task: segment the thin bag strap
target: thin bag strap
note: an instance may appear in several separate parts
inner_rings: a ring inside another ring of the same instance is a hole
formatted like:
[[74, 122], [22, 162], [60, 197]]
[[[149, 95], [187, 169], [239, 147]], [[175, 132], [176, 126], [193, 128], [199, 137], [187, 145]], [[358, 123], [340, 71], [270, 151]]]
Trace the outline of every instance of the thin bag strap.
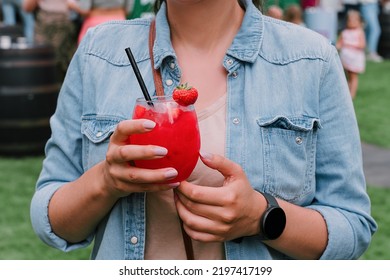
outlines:
[[150, 26], [149, 39], [149, 50], [151, 62], [151, 66], [152, 68], [154, 81], [156, 90], [157, 96], [164, 96], [164, 92], [161, 75], [160, 71], [156, 70], [154, 67], [154, 63], [153, 48], [155, 37], [155, 20], [153, 20]]
[[[154, 81], [157, 95], [159, 96], [163, 96], [164, 92], [161, 75], [160, 71], [156, 70], [154, 67], [153, 45], [154, 44], [155, 36], [155, 21], [154, 19], [151, 23], [149, 35], [149, 50], [151, 62], [151, 69], [152, 67]], [[188, 260], [194, 260], [194, 256], [192, 243], [191, 239], [185, 231], [183, 227], [183, 223], [181, 219], [180, 218], [180, 223], [183, 240], [185, 248], [186, 254]]]
[[193, 250], [192, 241], [188, 234], [186, 232], [183, 227], [183, 223], [181, 219], [179, 218], [180, 219], [180, 223], [182, 235], [183, 240], [185, 248], [187, 259], [188, 260], [194, 260], [194, 254]]

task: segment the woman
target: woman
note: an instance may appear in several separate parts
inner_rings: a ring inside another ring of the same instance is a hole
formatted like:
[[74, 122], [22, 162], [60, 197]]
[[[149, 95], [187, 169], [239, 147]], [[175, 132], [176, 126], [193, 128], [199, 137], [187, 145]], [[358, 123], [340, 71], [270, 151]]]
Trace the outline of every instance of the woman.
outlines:
[[365, 69], [365, 50], [366, 44], [364, 31], [362, 25], [363, 25], [360, 14], [357, 10], [350, 10], [347, 14], [346, 28], [342, 30], [336, 44], [337, 49], [340, 51], [340, 57], [341, 61], [346, 73], [351, 96], [353, 98], [355, 98], [358, 88], [359, 74], [364, 73]]
[[381, 25], [379, 21], [380, 7], [380, 1], [376, 0], [360, 0], [360, 11], [364, 24], [365, 33], [367, 45], [367, 60], [379, 63], [383, 62], [383, 58], [378, 53], [378, 46], [380, 38], [382, 32]]
[[2, 9], [3, 21], [4, 25], [17, 25], [17, 15], [21, 18], [23, 26], [23, 34], [29, 44], [34, 43], [34, 27], [35, 21], [33, 13], [25, 12], [22, 8], [22, 0], [3, 0], [1, 4], [0, 4]]
[[34, 12], [36, 16], [35, 23], [34, 39], [36, 44], [49, 44], [54, 47], [56, 58], [56, 63], [58, 67], [61, 82], [65, 74], [76, 48], [76, 29], [69, 17], [69, 11], [65, 1], [61, 0], [23, 0], [23, 9], [28, 12]]
[[300, 25], [304, 27], [306, 26], [303, 19], [303, 15], [301, 6], [297, 4], [292, 4], [288, 6], [285, 11], [284, 20], [290, 22]]
[[[188, 181], [167, 185], [155, 183], [176, 177], [177, 172], [171, 168], [147, 170], [129, 166], [128, 162], [138, 158], [149, 159], [163, 157], [167, 152], [163, 147], [126, 145], [127, 136], [152, 130], [155, 123], [144, 120], [129, 120], [136, 98], [143, 95], [123, 49], [131, 48], [149, 91], [155, 92], [147, 46], [150, 20], [141, 20], [103, 24], [87, 33], [74, 58], [60, 94], [57, 110], [51, 121], [53, 134], [46, 147], [47, 154], [31, 206], [33, 226], [39, 236], [50, 245], [66, 251], [86, 246], [94, 239], [93, 259], [185, 259], [185, 251], [178, 241], [181, 237], [178, 215], [183, 222], [183, 229], [191, 237], [195, 259], [356, 259], [365, 251], [377, 226], [370, 215], [370, 202], [365, 189], [358, 129], [344, 74], [335, 48], [315, 32], [263, 16], [251, 1], [221, 0], [165, 0], [156, 16], [156, 37], [153, 50], [154, 67], [160, 70], [165, 91], [170, 94], [178, 84], [185, 81], [197, 88], [200, 93], [195, 105], [199, 116], [206, 111], [210, 117], [200, 120], [202, 144], [201, 160]], [[265, 215], [277, 208], [272, 217]], [[267, 200], [276, 207], [269, 208]]]
[[131, 8], [131, 0], [67, 0], [68, 6], [69, 8], [79, 14], [83, 19], [80, 31], [78, 37], [78, 43], [80, 43], [82, 39], [85, 35], [88, 29], [102, 23], [113, 20], [125, 20], [126, 16], [129, 12]]

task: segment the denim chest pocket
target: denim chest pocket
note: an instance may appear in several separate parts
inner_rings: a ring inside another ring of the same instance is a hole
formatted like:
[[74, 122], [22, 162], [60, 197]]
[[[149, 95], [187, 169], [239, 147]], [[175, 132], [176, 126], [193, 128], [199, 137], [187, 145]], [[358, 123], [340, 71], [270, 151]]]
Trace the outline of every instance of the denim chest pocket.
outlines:
[[124, 119], [116, 117], [110, 116], [83, 116], [82, 121], [81, 131], [83, 135], [83, 165], [85, 169], [89, 169], [105, 158], [106, 153], [110, 137], [114, 131], [118, 123]]
[[315, 187], [315, 160], [317, 133], [320, 123], [319, 119], [305, 116], [293, 117], [277, 116], [273, 118], [260, 119], [256, 120], [260, 128], [263, 144], [264, 168], [264, 191], [288, 201], [297, 204], [303, 204], [312, 199], [314, 195]]

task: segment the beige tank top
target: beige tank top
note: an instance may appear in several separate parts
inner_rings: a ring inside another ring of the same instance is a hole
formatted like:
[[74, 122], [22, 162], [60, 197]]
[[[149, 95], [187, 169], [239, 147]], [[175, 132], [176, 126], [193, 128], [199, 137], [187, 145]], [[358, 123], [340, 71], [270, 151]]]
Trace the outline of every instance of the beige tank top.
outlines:
[[[146, 197], [146, 238], [145, 259], [154, 260], [161, 260], [186, 259], [186, 255], [179, 221], [173, 198], [173, 190], [153, 193], [148, 193]], [[198, 112], [198, 119], [201, 138], [201, 150], [209, 153], [224, 155], [225, 143], [225, 133], [226, 95], [224, 95], [210, 106], [202, 111]], [[188, 181], [194, 184], [217, 187], [222, 186], [224, 178], [219, 172], [207, 167], [199, 160], [195, 168]], [[223, 243], [218, 242], [212, 243], [205, 243], [199, 242], [192, 240], [195, 259], [203, 260], [212, 259], [225, 259], [224, 248]]]

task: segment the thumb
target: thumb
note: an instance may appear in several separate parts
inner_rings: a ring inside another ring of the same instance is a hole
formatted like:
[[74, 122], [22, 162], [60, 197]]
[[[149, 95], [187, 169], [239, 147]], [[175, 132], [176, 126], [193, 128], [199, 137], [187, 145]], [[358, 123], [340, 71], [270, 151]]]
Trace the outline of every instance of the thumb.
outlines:
[[225, 157], [215, 154], [213, 154], [201, 151], [200, 154], [201, 159], [204, 164], [209, 167], [213, 169], [217, 170], [225, 177], [237, 176], [238, 174], [243, 172], [241, 166]]

